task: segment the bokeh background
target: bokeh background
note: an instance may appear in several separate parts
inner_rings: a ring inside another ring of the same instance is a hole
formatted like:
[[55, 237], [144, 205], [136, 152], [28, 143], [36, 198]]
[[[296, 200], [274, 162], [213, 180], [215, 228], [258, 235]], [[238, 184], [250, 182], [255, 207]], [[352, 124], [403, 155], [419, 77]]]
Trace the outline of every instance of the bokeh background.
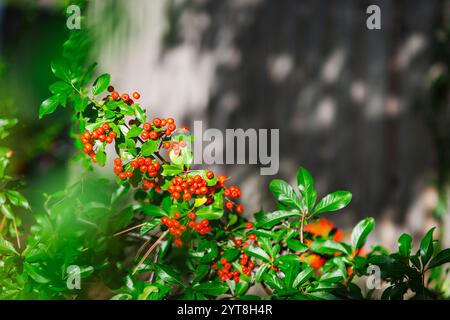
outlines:
[[[353, 192], [353, 201], [346, 211], [329, 216], [341, 227], [348, 228], [364, 216], [375, 216], [378, 222], [373, 240], [392, 248], [401, 232], [407, 231], [418, 237], [430, 226], [439, 225], [445, 246], [450, 246], [449, 180], [450, 176], [450, 116], [449, 83], [450, 47], [450, 0], [444, 0], [276, 0], [91, 0], [83, 11], [87, 18], [82, 24], [82, 28], [90, 28], [93, 41], [87, 59], [99, 62], [99, 71], [111, 73], [114, 85], [122, 91], [140, 91], [149, 116], [173, 116], [180, 123], [191, 125], [194, 120], [204, 120], [204, 126], [216, 128], [280, 128], [280, 177], [294, 182], [297, 167], [307, 167], [316, 179], [320, 195], [339, 188]], [[20, 124], [8, 141], [16, 152], [15, 171], [28, 182], [26, 192], [35, 210], [39, 210], [43, 193], [55, 191], [65, 186], [81, 170], [72, 160], [74, 152], [69, 135], [70, 113], [65, 109], [39, 122], [38, 107], [48, 95], [48, 86], [53, 79], [49, 66], [51, 60], [60, 57], [62, 43], [68, 36], [64, 14], [68, 1], [52, 0], [0, 0], [0, 116], [19, 117]], [[266, 185], [273, 177], [260, 175], [258, 166], [228, 165], [214, 168], [233, 177], [244, 191], [244, 201], [249, 213], [263, 208], [270, 210], [275, 205]], [[366, 8], [374, 3], [381, 8], [381, 30], [368, 30]], [[111, 170], [101, 172], [107, 176]]]

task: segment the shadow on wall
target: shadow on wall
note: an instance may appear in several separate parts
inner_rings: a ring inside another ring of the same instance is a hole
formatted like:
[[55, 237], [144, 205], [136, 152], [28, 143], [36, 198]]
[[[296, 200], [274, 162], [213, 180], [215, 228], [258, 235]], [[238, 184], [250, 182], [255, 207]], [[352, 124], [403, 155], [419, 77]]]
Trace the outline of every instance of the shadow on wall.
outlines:
[[[216, 128], [280, 128], [280, 177], [294, 179], [296, 170], [301, 165], [307, 167], [317, 179], [318, 188], [321, 193], [336, 189], [348, 189], [354, 194], [353, 202], [347, 211], [333, 217], [345, 226], [367, 215], [376, 216], [394, 238], [405, 229], [420, 234], [430, 223], [431, 210], [436, 206], [436, 191], [430, 182], [436, 171], [436, 149], [422, 115], [429, 106], [428, 77], [433, 60], [433, 32], [449, 10], [444, 1], [303, 1], [287, 0], [279, 1], [245, 0], [216, 1], [134, 0], [132, 7], [128, 1], [121, 0], [121, 14], [129, 18], [116, 35], [105, 41], [97, 52], [101, 67], [113, 74], [115, 84], [125, 90], [139, 89], [143, 94], [143, 105], [149, 106], [148, 113], [157, 116], [175, 116], [179, 123], [191, 124], [195, 120], [205, 120], [205, 126]], [[236, 178], [243, 189], [247, 206], [253, 212], [262, 204], [267, 210], [273, 208], [274, 201], [267, 188], [270, 178], [259, 175], [259, 167], [239, 165], [215, 168]], [[371, 4], [379, 5], [382, 13], [382, 30], [367, 30], [366, 25], [366, 8]], [[93, 12], [100, 12], [109, 1], [94, 1]], [[99, 36], [105, 37], [108, 29], [99, 27]]]

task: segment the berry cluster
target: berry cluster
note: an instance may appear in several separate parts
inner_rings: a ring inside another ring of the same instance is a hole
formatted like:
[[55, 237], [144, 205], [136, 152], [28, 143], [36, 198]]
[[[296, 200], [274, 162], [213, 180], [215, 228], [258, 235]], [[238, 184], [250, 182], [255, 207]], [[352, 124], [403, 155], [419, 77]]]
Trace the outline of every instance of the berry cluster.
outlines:
[[[210, 195], [214, 193], [216, 189], [216, 186], [210, 187], [207, 186], [207, 181], [199, 175], [196, 175], [192, 177], [188, 176], [184, 178], [179, 176], [172, 178], [171, 182], [168, 187], [168, 191], [171, 195], [173, 199], [178, 200], [181, 198], [185, 201], [190, 201], [193, 195]], [[211, 171], [207, 171], [206, 175], [208, 179], [212, 179], [214, 177], [214, 173]]]
[[250, 259], [249, 254], [243, 253], [240, 258], [240, 264], [242, 265], [241, 272], [237, 269], [232, 269], [232, 265], [226, 258], [222, 257], [219, 262], [219, 264], [215, 263], [212, 265], [212, 269], [216, 270], [217, 274], [222, 282], [229, 280], [233, 280], [235, 282], [239, 282], [241, 273], [249, 277], [252, 273], [252, 271], [255, 266], [254, 262], [248, 260]]
[[188, 213], [189, 222], [188, 225], [189, 228], [198, 232], [202, 235], [204, 235], [209, 232], [211, 231], [211, 227], [209, 221], [210, 220], [204, 219], [199, 222], [195, 222], [196, 217], [196, 214], [192, 211]]
[[174, 242], [176, 246], [180, 247], [183, 245], [183, 241], [180, 239], [188, 227], [194, 231], [198, 231], [202, 236], [211, 231], [210, 220], [204, 219], [199, 222], [195, 222], [196, 216], [194, 212], [188, 212], [188, 217], [189, 221], [186, 227], [180, 220], [181, 215], [179, 211], [173, 213], [173, 218], [171, 219], [167, 217], [163, 217], [161, 220], [162, 224], [166, 226], [171, 234], [176, 238]]
[[177, 156], [179, 156], [181, 153], [181, 148], [185, 147], [186, 146], [186, 142], [182, 140], [180, 141], [173, 141], [172, 143], [168, 141], [165, 141], [163, 144], [163, 148], [166, 149], [171, 149], [171, 153], [172, 152]]
[[152, 123], [147, 122], [143, 124], [143, 130], [141, 134], [141, 139], [145, 141], [150, 139], [155, 140], [159, 138], [163, 134], [168, 137], [172, 135], [176, 128], [175, 122], [173, 118], [162, 119], [158, 118], [154, 118]]
[[[109, 86], [108, 88], [108, 92], [110, 92], [110, 97], [114, 100], [121, 100], [129, 105], [133, 105], [134, 104], [134, 100], [129, 97], [131, 96], [127, 93], [123, 93], [121, 96], [117, 90], [116, 92], [113, 86]], [[137, 92], [133, 92], [132, 97], [137, 100], [140, 98], [140, 94]]]
[[166, 226], [171, 234], [175, 237], [175, 241], [174, 242], [176, 246], [181, 247], [183, 244], [181, 237], [186, 230], [186, 226], [182, 224], [181, 223], [178, 219], [179, 219], [181, 215], [180, 212], [175, 212], [173, 215], [173, 219], [171, 219], [167, 217], [163, 217], [161, 220], [162, 224]]
[[140, 157], [136, 159], [129, 162], [125, 166], [120, 158], [116, 158], [114, 161], [115, 166], [114, 171], [118, 176], [122, 180], [128, 179], [132, 177], [135, 170], [139, 170], [143, 175], [143, 182], [142, 186], [143, 190], [147, 191], [151, 189], [151, 188], [155, 188], [155, 191], [160, 192], [161, 190], [160, 184], [161, 180], [160, 172], [161, 164], [157, 161], [150, 158]]
[[106, 123], [101, 126], [97, 128], [93, 132], [86, 131], [83, 133], [80, 139], [84, 145], [83, 152], [87, 154], [92, 158], [94, 162], [96, 162], [94, 148], [96, 141], [103, 143], [105, 142], [110, 145], [117, 136], [117, 133], [111, 129], [110, 124]]
[[[225, 197], [235, 199], [240, 197], [241, 195], [241, 191], [238, 187], [234, 186], [230, 186], [230, 187], [225, 189], [224, 191], [224, 195]], [[240, 214], [244, 212], [244, 207], [242, 204], [236, 205], [232, 200], [228, 200], [225, 205], [226, 208], [230, 211], [232, 211], [234, 207], [235, 208], [236, 213]]]
[[[232, 280], [232, 279], [236, 282], [240, 282], [240, 275], [241, 273], [247, 276], [251, 276], [252, 271], [255, 267], [255, 263], [251, 259], [249, 255], [245, 253], [241, 253], [239, 263], [241, 266], [241, 272], [238, 270], [231, 270], [232, 265], [228, 262], [226, 258], [222, 257], [219, 262], [222, 268], [218, 268], [218, 263], [213, 263], [212, 269], [217, 270], [217, 274], [220, 278], [221, 281]], [[247, 241], [243, 242], [243, 240], [237, 238], [233, 240], [233, 241], [237, 248], [241, 251], [252, 244], [257, 244], [257, 236], [254, 234], [248, 234]], [[253, 224], [250, 222], [246, 222], [245, 227], [247, 230], [251, 230], [253, 228]], [[225, 251], [221, 251], [220, 254], [223, 255]]]

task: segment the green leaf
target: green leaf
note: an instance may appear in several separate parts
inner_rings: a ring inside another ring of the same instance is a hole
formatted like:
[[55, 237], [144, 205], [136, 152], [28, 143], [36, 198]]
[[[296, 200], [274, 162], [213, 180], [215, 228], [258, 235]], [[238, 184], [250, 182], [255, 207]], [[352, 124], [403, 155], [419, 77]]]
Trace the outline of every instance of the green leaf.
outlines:
[[166, 282], [176, 284], [181, 286], [184, 287], [184, 284], [179, 274], [173, 269], [170, 266], [166, 265], [158, 264], [155, 269], [157, 272], [159, 277]]
[[33, 280], [41, 284], [45, 284], [50, 282], [51, 281], [46, 275], [44, 271], [37, 265], [33, 264], [25, 263], [24, 265], [24, 269]]
[[337, 270], [323, 274], [320, 279], [321, 282], [328, 282], [335, 283], [340, 281], [344, 279], [346, 275], [345, 275], [341, 269], [337, 269]]
[[139, 105], [135, 104], [134, 107], [134, 113], [139, 122], [144, 123], [146, 120], [146, 116], [145, 112]]
[[420, 244], [420, 254], [423, 265], [426, 265], [433, 254], [434, 249], [433, 246], [433, 233], [436, 227], [432, 227], [427, 233], [422, 240]]
[[409, 257], [411, 252], [412, 242], [412, 238], [409, 234], [405, 233], [404, 233], [399, 237], [398, 242], [398, 252], [401, 256], [405, 257]]
[[244, 251], [250, 255], [259, 259], [265, 262], [269, 262], [270, 261], [270, 257], [262, 248], [254, 246], [250, 246], [244, 249]]
[[155, 217], [159, 218], [160, 217], [168, 216], [167, 212], [162, 209], [161, 207], [151, 204], [144, 204], [146, 205], [139, 206], [135, 208], [135, 212], [136, 211], [140, 210], [141, 211], [146, 215]]
[[96, 157], [96, 158], [98, 165], [102, 167], [105, 166], [106, 162], [106, 154], [104, 150], [105, 146], [104, 144], [101, 144], [97, 152]]
[[195, 277], [192, 281], [195, 283], [197, 283], [199, 282], [209, 273], [210, 269], [210, 265], [208, 264], [202, 264], [202, 263], [198, 265], [198, 266], [195, 273]]
[[212, 205], [208, 205], [199, 209], [196, 213], [197, 216], [203, 218], [203, 219], [214, 220], [220, 219], [223, 216], [223, 212], [224, 214], [223, 208], [218, 208]]
[[262, 278], [268, 269], [269, 268], [269, 264], [264, 264], [260, 266], [257, 272], [255, 277], [255, 281], [260, 282]]
[[102, 75], [98, 77], [95, 81], [93, 85], [92, 91], [93, 95], [97, 95], [103, 92], [107, 89], [110, 84], [111, 76], [108, 74], [102, 74]]
[[310, 267], [308, 267], [298, 274], [293, 283], [293, 287], [298, 288], [296, 287], [300, 286], [307, 281], [312, 277], [314, 273], [314, 269]]
[[70, 71], [69, 67], [65, 62], [61, 61], [55, 61], [51, 62], [51, 69], [55, 76], [65, 81], [66, 82], [70, 83], [71, 81]]
[[225, 283], [220, 282], [216, 281], [208, 281], [194, 286], [193, 289], [202, 293], [206, 295], [214, 296], [218, 296], [225, 293], [229, 290], [228, 285]]
[[182, 166], [181, 168], [180, 166], [168, 165], [165, 164], [161, 167], [163, 167], [163, 170], [162, 175], [165, 176], [172, 176], [177, 175], [183, 172]]
[[300, 200], [291, 185], [284, 181], [279, 179], [275, 179], [270, 182], [269, 188], [271, 192], [272, 192], [279, 202], [286, 206], [294, 209], [301, 210], [301, 204]]
[[75, 111], [76, 112], [80, 113], [84, 111], [88, 105], [89, 101], [90, 100], [86, 97], [82, 97], [82, 96], [77, 94], [77, 95], [74, 96], [73, 103], [73, 107]]
[[158, 219], [152, 219], [154, 220], [145, 223], [140, 229], [140, 234], [143, 235], [151, 231], [156, 228], [156, 227], [160, 225], [161, 221]]
[[305, 168], [301, 167], [297, 173], [297, 181], [298, 189], [302, 197], [302, 203], [304, 203], [306, 211], [311, 211], [315, 204], [317, 196], [317, 193], [314, 188], [314, 181], [311, 175]]
[[352, 198], [352, 194], [347, 191], [336, 191], [326, 196], [322, 199], [320, 201], [317, 205], [314, 210], [314, 214], [318, 214], [321, 213], [334, 211], [339, 210], [343, 208], [349, 204]]
[[67, 83], [62, 81], [58, 81], [50, 85], [49, 89], [52, 94], [57, 95], [55, 94], [60, 94], [67, 95], [73, 92], [73, 88]]
[[19, 255], [17, 251], [16, 251], [14, 247], [10, 242], [6, 240], [0, 235], [0, 255]]
[[428, 266], [428, 269], [431, 269], [446, 263], [449, 263], [450, 261], [450, 247], [439, 252], [430, 262]]
[[290, 217], [300, 217], [300, 212], [296, 210], [290, 211], [279, 210], [274, 212], [268, 213], [264, 213], [264, 212], [257, 214], [255, 214], [255, 219], [256, 217], [258, 227], [271, 227], [281, 221], [286, 219]]
[[39, 116], [40, 120], [43, 116], [50, 114], [51, 114], [55, 111], [59, 104], [59, 96], [57, 95], [53, 95], [53, 96], [49, 98], [42, 102], [39, 109]]
[[316, 239], [311, 245], [309, 248], [312, 251], [321, 254], [332, 254], [337, 252], [341, 252], [346, 254], [349, 253], [345, 246], [343, 244], [329, 240]]
[[296, 239], [292, 239], [288, 241], [287, 242], [288, 248], [294, 251], [303, 252], [307, 251], [308, 250], [308, 246], [305, 244], [300, 242], [300, 241]]
[[143, 130], [142, 128], [135, 125], [133, 125], [127, 133], [126, 136], [128, 139], [137, 137], [141, 134]]
[[0, 207], [1, 214], [2, 213], [3, 213], [5, 217], [11, 220], [14, 219], [14, 215], [12, 211], [11, 206], [8, 204], [2, 204]]
[[158, 150], [158, 148], [159, 140], [149, 140], [143, 144], [141, 148], [142, 156], [147, 157], [151, 155], [156, 151]]
[[28, 200], [20, 193], [18, 191], [8, 190], [6, 193], [8, 197], [8, 198], [13, 205], [17, 207], [22, 207], [26, 209], [30, 209], [30, 206]]
[[358, 249], [364, 244], [367, 237], [374, 228], [375, 226], [375, 220], [371, 217], [369, 217], [362, 220], [353, 228], [351, 236], [351, 244], [354, 249]]
[[226, 259], [230, 262], [233, 261], [239, 256], [240, 252], [238, 249], [234, 248], [229, 248], [231, 249], [227, 249], [221, 257]]

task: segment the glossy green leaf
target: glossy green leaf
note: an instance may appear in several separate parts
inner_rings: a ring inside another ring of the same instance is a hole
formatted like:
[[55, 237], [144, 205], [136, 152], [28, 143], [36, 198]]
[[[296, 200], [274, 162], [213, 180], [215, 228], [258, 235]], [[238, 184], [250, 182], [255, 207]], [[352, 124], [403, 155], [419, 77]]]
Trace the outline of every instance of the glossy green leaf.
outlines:
[[141, 150], [142, 156], [147, 157], [151, 155], [158, 150], [158, 148], [159, 140], [151, 140], [151, 139], [149, 140], [143, 144]]
[[367, 237], [374, 228], [375, 226], [375, 221], [373, 218], [369, 217], [362, 220], [353, 228], [351, 236], [351, 244], [354, 249], [359, 249], [365, 242]]
[[305, 168], [301, 167], [297, 173], [297, 181], [298, 189], [302, 197], [302, 202], [305, 206], [306, 211], [311, 211], [315, 204], [317, 196], [317, 193], [314, 188], [314, 181], [311, 175]]
[[262, 248], [254, 246], [250, 246], [244, 249], [244, 251], [248, 254], [265, 262], [269, 262], [270, 261], [270, 257]]
[[448, 263], [450, 262], [450, 247], [439, 252], [430, 262], [428, 266], [428, 269], [431, 269], [439, 266], [443, 264]]
[[301, 210], [301, 204], [300, 200], [291, 185], [284, 181], [279, 179], [275, 179], [270, 182], [269, 187], [270, 190], [280, 203], [290, 208]]
[[102, 93], [107, 89], [110, 84], [111, 76], [108, 74], [102, 74], [96, 79], [93, 85], [92, 91], [93, 95], [98, 95]]
[[227, 292], [229, 289], [227, 284], [222, 282], [214, 281], [208, 281], [194, 286], [193, 289], [202, 293], [206, 295], [214, 296], [218, 296]]
[[18, 253], [10, 242], [6, 240], [0, 235], [0, 255], [18, 255]]
[[40, 120], [43, 116], [50, 114], [51, 114], [55, 111], [59, 104], [59, 99], [58, 95], [53, 95], [53, 96], [49, 98], [42, 102], [39, 109], [39, 116]]
[[310, 267], [306, 267], [303, 271], [298, 274], [293, 283], [293, 287], [297, 288], [307, 281], [312, 277], [314, 273], [314, 269]]
[[350, 202], [352, 198], [352, 194], [347, 191], [336, 191], [322, 198], [315, 208], [314, 210], [314, 214], [317, 214], [339, 210], [347, 206]]
[[281, 221], [291, 217], [300, 217], [300, 212], [296, 210], [290, 211], [278, 210], [280, 211], [271, 212], [267, 213], [263, 212], [259, 214], [255, 214], [255, 217], [257, 222], [257, 226], [260, 227], [271, 227]]
[[409, 234], [405, 233], [404, 233], [399, 237], [398, 242], [398, 252], [401, 256], [405, 257], [409, 257], [411, 252], [412, 242], [412, 238]]
[[426, 265], [433, 254], [434, 249], [433, 246], [433, 233], [436, 227], [432, 227], [426, 234], [422, 240], [420, 244], [420, 256], [424, 266], [425, 265]]

